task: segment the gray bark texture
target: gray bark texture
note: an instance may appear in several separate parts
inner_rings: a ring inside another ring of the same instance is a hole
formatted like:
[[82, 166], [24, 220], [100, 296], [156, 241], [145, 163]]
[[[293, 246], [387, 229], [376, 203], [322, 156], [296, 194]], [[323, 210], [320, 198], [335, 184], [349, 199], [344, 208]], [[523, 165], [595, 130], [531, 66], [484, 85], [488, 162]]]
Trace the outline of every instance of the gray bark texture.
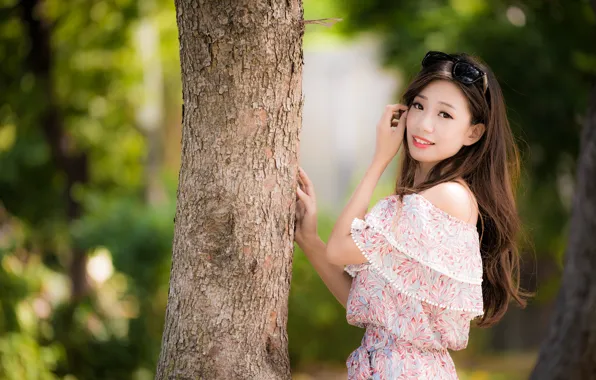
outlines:
[[547, 338], [543, 342], [537, 363], [531, 376], [531, 380], [583, 380], [596, 379], [596, 206], [596, 86], [594, 86], [590, 99], [589, 107], [582, 133], [575, 194], [567, 249], [566, 251], [562, 284], [557, 299]]
[[183, 88], [183, 118], [182, 147], [168, 304], [156, 379], [290, 379], [287, 329], [287, 309], [292, 265], [299, 140], [302, 114], [302, 38], [304, 27], [301, 0], [277, 1], [254, 0], [232, 1], [176, 0]]

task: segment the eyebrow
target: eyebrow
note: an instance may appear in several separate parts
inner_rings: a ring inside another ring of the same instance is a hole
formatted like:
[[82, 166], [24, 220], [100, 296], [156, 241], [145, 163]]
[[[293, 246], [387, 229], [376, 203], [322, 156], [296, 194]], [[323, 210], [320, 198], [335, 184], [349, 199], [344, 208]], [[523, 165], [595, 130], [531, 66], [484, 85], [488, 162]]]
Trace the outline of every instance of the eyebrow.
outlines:
[[[452, 105], [448, 103], [440, 101], [439, 102], [439, 103], [443, 104], [455, 110], [457, 109]], [[416, 97], [420, 97], [426, 100], [428, 100], [428, 98], [426, 96], [418, 94], [417, 96], [416, 94]]]

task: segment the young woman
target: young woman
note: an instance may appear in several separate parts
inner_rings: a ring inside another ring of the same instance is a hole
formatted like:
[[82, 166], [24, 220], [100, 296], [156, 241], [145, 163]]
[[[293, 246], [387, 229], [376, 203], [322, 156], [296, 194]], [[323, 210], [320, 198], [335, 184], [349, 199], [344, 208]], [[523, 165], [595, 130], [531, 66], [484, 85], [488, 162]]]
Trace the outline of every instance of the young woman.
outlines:
[[[366, 328], [361, 346], [352, 352], [347, 360], [348, 379], [370, 379], [457, 379], [456, 370], [447, 349], [460, 350], [467, 346], [470, 322], [478, 318], [478, 326], [485, 327], [492, 325], [504, 315], [512, 298], [524, 307], [526, 294], [519, 289], [519, 259], [515, 240], [520, 227], [514, 196], [519, 167], [518, 154], [508, 121], [502, 93], [496, 78], [487, 65], [466, 54], [452, 55], [431, 51], [423, 58], [421, 70], [407, 87], [401, 104], [388, 105], [376, 128], [376, 145], [374, 158], [336, 223], [326, 246], [317, 235], [315, 190], [305, 172], [300, 167], [295, 239], [331, 292], [346, 309], [348, 323]], [[400, 174], [395, 193], [382, 199], [367, 213], [372, 193], [382, 173], [403, 145]]]

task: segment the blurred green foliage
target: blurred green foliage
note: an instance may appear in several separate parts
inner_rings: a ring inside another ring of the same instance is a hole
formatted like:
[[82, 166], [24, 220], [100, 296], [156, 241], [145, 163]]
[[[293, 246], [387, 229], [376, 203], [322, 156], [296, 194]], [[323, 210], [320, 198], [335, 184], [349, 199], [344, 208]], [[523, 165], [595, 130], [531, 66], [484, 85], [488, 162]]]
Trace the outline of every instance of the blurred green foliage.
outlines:
[[[328, 290], [318, 275], [312, 268], [308, 260], [300, 248], [296, 245], [294, 260], [291, 291], [290, 290], [288, 328], [290, 359], [292, 364], [304, 366], [326, 360], [340, 362], [345, 361], [351, 351], [360, 345], [363, 330], [347, 324], [345, 309]], [[321, 238], [326, 241], [333, 227], [334, 219], [319, 213], [318, 224], [318, 230]]]
[[[133, 0], [99, 1], [94, 2], [47, 0], [36, 7], [35, 16], [47, 29], [51, 49], [49, 62], [32, 61], [37, 55], [31, 53], [30, 25], [24, 22], [24, 2], [1, 0], [0, 5], [0, 54], [3, 64], [0, 70], [0, 195], [0, 379], [138, 379], [151, 378], [159, 352], [167, 294], [175, 197], [175, 185], [167, 173], [161, 182], [168, 188], [166, 199], [152, 208], [145, 201], [147, 147], [144, 132], [138, 122], [138, 110], [144, 99], [138, 36], [141, 23], [148, 23], [159, 32], [162, 70], [168, 76], [164, 91], [175, 94], [174, 99], [179, 99], [180, 86], [174, 4], [168, 1], [138, 2]], [[48, 111], [57, 114], [63, 129], [63, 144], [68, 144], [66, 151], [72, 158], [84, 153], [89, 176], [71, 188], [67, 187], [65, 173], [52, 158], [50, 145], [42, 127], [47, 122]], [[95, 265], [108, 270], [107, 278], [93, 284], [88, 295], [75, 303], [70, 297], [70, 260], [75, 249], [102, 257]], [[66, 213], [68, 199], [64, 191], [82, 208], [82, 216], [72, 221]], [[34, 67], [48, 63], [49, 78], [42, 76]]]

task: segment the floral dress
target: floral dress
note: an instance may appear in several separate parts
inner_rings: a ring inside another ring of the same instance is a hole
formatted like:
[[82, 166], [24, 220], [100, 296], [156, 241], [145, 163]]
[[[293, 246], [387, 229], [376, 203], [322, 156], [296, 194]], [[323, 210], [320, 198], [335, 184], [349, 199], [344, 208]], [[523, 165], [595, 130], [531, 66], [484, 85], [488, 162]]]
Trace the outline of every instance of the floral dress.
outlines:
[[345, 269], [353, 278], [347, 304], [347, 322], [366, 329], [360, 346], [349, 355], [347, 362], [348, 380], [410, 380], [449, 380], [458, 378], [448, 350], [461, 350], [467, 346], [471, 320], [483, 314], [482, 281], [482, 263], [479, 246], [479, 237], [476, 227], [443, 211], [419, 194], [407, 194], [401, 202], [396, 194], [381, 199], [363, 219], [355, 218], [351, 226], [351, 236], [367, 259], [367, 263], [346, 265]]

